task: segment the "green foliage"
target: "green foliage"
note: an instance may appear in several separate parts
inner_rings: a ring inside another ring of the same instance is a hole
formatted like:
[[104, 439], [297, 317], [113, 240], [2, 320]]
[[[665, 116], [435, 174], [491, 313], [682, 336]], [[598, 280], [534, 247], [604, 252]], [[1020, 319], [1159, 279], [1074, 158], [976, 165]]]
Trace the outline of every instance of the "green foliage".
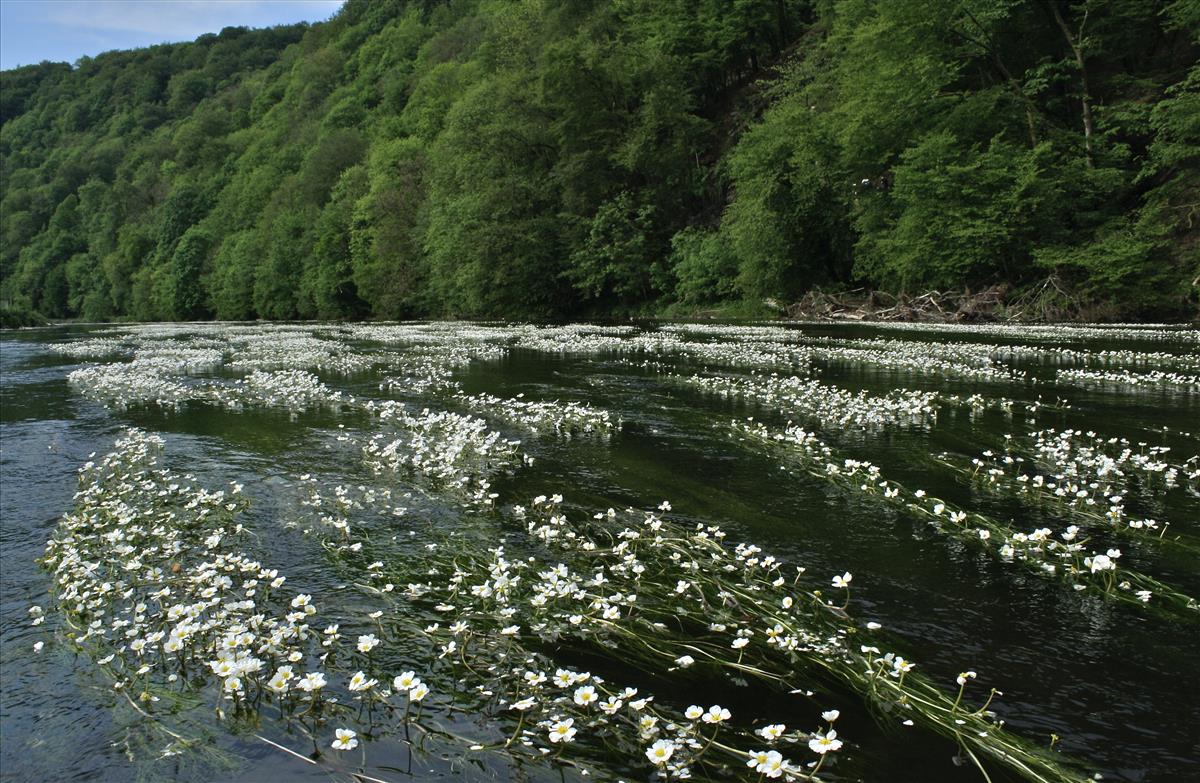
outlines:
[[792, 101], [773, 107], [760, 124], [748, 131], [730, 157], [730, 170], [736, 185], [737, 197], [725, 212], [722, 231], [738, 263], [737, 287], [750, 297], [796, 298], [812, 285], [845, 276], [850, 240], [847, 211], [850, 188], [845, 183], [849, 176], [837, 162], [837, 148], [802, 104]]
[[954, 135], [944, 131], [931, 134], [905, 151], [896, 167], [889, 201], [895, 216], [872, 232], [863, 231], [856, 272], [902, 290], [969, 286], [977, 282], [1013, 279], [1014, 273], [1028, 265], [1030, 248], [1052, 241], [1064, 217], [1059, 211], [1062, 195], [1055, 180], [1045, 175], [1050, 151], [1048, 143], [1029, 150], [994, 139], [986, 149], [964, 149]]
[[351, 233], [355, 204], [366, 191], [368, 184], [367, 172], [363, 166], [355, 166], [344, 171], [333, 191], [328, 207], [322, 211], [316, 226], [316, 238], [312, 254], [307, 260], [301, 285], [301, 296], [312, 301], [318, 318], [331, 319], [360, 317], [367, 312], [366, 305], [359, 296], [353, 278], [351, 247]]
[[555, 284], [565, 252], [560, 243], [553, 188], [546, 186], [554, 151], [547, 127], [530, 97], [530, 85], [518, 76], [504, 74], [482, 82], [467, 92], [446, 117], [447, 127], [430, 148], [429, 221], [424, 243], [435, 294], [453, 315], [548, 317], [562, 312], [559, 287]]
[[375, 148], [369, 166], [369, 192], [355, 203], [351, 216], [348, 241], [353, 282], [359, 295], [368, 305], [373, 315], [395, 319], [412, 317], [424, 311], [419, 300], [426, 286], [427, 275], [421, 245], [425, 184], [424, 146], [415, 138], [409, 138], [381, 144]]
[[812, 285], [865, 285], [894, 289], [1034, 282], [1051, 273], [1126, 313], [1186, 314], [1200, 298], [1197, 7], [1195, 0], [916, 0], [888, 4], [869, 0], [460, 0], [441, 2], [351, 0], [327, 23], [254, 30], [231, 28], [192, 41], [0, 73], [0, 301], [58, 318], [392, 318], [456, 316], [556, 317], [801, 297]]
[[712, 304], [737, 298], [738, 292], [736, 281], [738, 272], [734, 253], [729, 249], [725, 233], [687, 227], [672, 238], [672, 252], [670, 257], [673, 273], [677, 281], [675, 291], [679, 302], [686, 305]]
[[632, 196], [624, 191], [615, 198], [601, 205], [592, 219], [582, 246], [571, 257], [567, 276], [586, 299], [611, 299], [617, 302], [638, 302], [648, 299], [652, 288], [652, 266], [662, 254], [652, 240], [654, 205], [636, 205]]
[[789, 297], [825, 279], [898, 290], [1032, 283], [1053, 273], [1115, 314], [1178, 317], [1195, 313], [1200, 289], [1197, 102], [1194, 1], [1077, 0], [1053, 5], [1033, 0], [915, 0], [903, 3], [831, 0], [823, 5], [809, 38], [769, 91], [774, 103], [740, 140], [728, 160], [734, 195], [720, 226], [738, 260], [740, 286], [747, 295]]
[[256, 315], [253, 298], [256, 265], [261, 253], [254, 231], [243, 230], [226, 237], [214, 259], [212, 275], [209, 280], [209, 285], [215, 317], [225, 320], [248, 320]]
[[41, 315], [25, 306], [11, 306], [0, 302], [0, 329], [8, 329], [28, 327], [43, 326], [49, 322]]
[[173, 252], [167, 268], [167, 307], [170, 317], [179, 320], [196, 320], [208, 315], [203, 298], [203, 290], [200, 284], [206, 258], [211, 246], [211, 239], [201, 230], [192, 228], [180, 239]]

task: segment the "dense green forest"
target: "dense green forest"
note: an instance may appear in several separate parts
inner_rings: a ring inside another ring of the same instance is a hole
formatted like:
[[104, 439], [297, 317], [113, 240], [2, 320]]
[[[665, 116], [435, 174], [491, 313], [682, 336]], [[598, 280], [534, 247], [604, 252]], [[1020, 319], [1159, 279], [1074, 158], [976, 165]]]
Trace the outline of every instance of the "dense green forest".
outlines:
[[350, 0], [330, 22], [259, 30], [229, 28], [190, 42], [20, 68], [2, 73], [0, 299], [51, 317], [166, 319], [490, 317], [546, 318], [692, 311], [725, 303], [794, 300], [812, 287], [865, 286], [895, 293], [1007, 283], [1017, 289], [1048, 279], [1122, 317], [1194, 317], [1200, 296], [1200, 0]]

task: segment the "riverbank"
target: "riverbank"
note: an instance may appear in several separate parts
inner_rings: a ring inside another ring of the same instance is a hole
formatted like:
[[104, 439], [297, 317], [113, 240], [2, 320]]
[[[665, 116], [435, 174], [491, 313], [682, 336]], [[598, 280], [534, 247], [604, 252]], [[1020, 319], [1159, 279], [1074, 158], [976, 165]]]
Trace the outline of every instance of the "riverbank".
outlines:
[[6, 307], [0, 307], [0, 329], [8, 329], [28, 327], [46, 326], [51, 324], [48, 320], [35, 311], [25, 308]]
[[1006, 284], [999, 284], [977, 291], [965, 290], [929, 291], [913, 295], [860, 288], [842, 291], [826, 291], [814, 287], [799, 301], [786, 305], [770, 302], [781, 314], [792, 320], [843, 320], [873, 322], [999, 323], [1109, 323], [1118, 321], [1200, 323], [1200, 306], [1192, 314], [1167, 312], [1145, 313], [1142, 319], [1117, 303], [1091, 300], [1069, 289], [1053, 276], [1035, 286], [1016, 289]]

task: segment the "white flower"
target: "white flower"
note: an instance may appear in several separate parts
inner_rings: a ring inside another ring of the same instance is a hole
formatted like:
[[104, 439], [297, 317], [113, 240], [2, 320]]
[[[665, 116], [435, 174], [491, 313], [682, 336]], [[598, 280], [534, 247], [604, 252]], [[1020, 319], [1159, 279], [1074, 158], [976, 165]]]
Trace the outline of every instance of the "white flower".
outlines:
[[407, 691], [420, 682], [413, 671], [406, 671], [395, 677], [393, 681], [393, 687], [398, 691]]
[[368, 679], [364, 672], [359, 671], [349, 680], [348, 689], [351, 691], [361, 691], [366, 690], [374, 686], [379, 681], [372, 679]]
[[842, 745], [842, 741], [836, 738], [837, 732], [831, 729], [826, 735], [816, 734], [809, 742], [809, 746], [811, 750], [819, 754], [824, 754], [831, 751], [837, 751]]
[[588, 706], [597, 701], [598, 697], [593, 686], [584, 686], [575, 690], [573, 697], [575, 703], [582, 706]]
[[612, 715], [619, 711], [624, 701], [614, 696], [599, 703], [599, 708], [607, 714]]
[[379, 640], [372, 634], [358, 636], [357, 649], [363, 653], [368, 653], [379, 644]]
[[968, 670], [959, 674], [956, 680], [959, 685], [965, 685], [968, 679], [975, 679], [977, 676], [976, 672]]
[[319, 671], [307, 674], [297, 682], [297, 687], [307, 692], [312, 692], [324, 687], [327, 681], [325, 675]]
[[831, 710], [822, 712], [822, 717], [826, 722], [832, 723], [838, 719], [840, 715], [840, 711], [835, 709]]
[[519, 711], [523, 711], [530, 708], [536, 704], [535, 700], [531, 697], [527, 697], [516, 702], [513, 702], [509, 707], [509, 709], [514, 709]]
[[350, 729], [338, 728], [335, 733], [337, 737], [331, 744], [334, 749], [341, 750], [353, 750], [358, 744], [356, 737], [356, 732]]
[[675, 659], [675, 664], [681, 668], [686, 668], [694, 664], [695, 662], [694, 658], [688, 654]]
[[690, 720], [695, 720], [700, 718], [704, 713], [703, 708], [697, 705], [690, 705], [684, 712], [685, 717]]
[[747, 766], [759, 771], [760, 767], [766, 764], [770, 754], [770, 751], [764, 750], [750, 751]]
[[707, 723], [713, 724], [717, 724], [730, 718], [731, 714], [729, 710], [718, 705], [712, 705], [706, 713], [702, 716], [702, 720]]
[[665, 765], [672, 755], [676, 748], [674, 743], [665, 739], [659, 739], [650, 748], [645, 751], [647, 758], [653, 763], [657, 765]]
[[752, 753], [747, 765], [751, 767], [757, 772], [769, 778], [777, 778], [781, 776], [786, 763], [780, 753], [773, 751], [758, 751]]
[[736, 649], [741, 649], [749, 644], [749, 639], [745, 637], [739, 637], [734, 639], [731, 643], [731, 648]]
[[785, 724], [770, 724], [757, 730], [757, 734], [768, 741], [773, 742], [781, 737], [786, 729]]
[[408, 694], [410, 700], [416, 702], [421, 701], [430, 691], [429, 686], [418, 680], [409, 691]]
[[838, 588], [847, 588], [852, 579], [852, 575], [850, 572], [846, 572], [842, 575], [833, 577], [831, 581], [832, 586]]
[[1106, 570], [1115, 570], [1116, 566], [1110, 557], [1106, 555], [1096, 555], [1091, 558], [1089, 563], [1091, 572], [1095, 573]]
[[573, 726], [574, 720], [569, 718], [565, 720], [560, 720], [553, 723], [549, 730], [549, 739], [550, 743], [568, 742], [572, 741], [577, 731]]

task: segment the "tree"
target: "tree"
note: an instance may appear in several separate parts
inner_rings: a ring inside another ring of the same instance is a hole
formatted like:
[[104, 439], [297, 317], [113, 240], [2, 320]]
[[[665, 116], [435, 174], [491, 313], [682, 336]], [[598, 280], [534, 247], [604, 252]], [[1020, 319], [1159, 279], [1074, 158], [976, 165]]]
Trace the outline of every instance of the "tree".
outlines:
[[170, 317], [177, 320], [195, 320], [208, 316], [209, 312], [201, 285], [201, 280], [212, 243], [207, 234], [198, 228], [190, 228], [175, 246], [166, 274], [167, 282], [167, 309]]

